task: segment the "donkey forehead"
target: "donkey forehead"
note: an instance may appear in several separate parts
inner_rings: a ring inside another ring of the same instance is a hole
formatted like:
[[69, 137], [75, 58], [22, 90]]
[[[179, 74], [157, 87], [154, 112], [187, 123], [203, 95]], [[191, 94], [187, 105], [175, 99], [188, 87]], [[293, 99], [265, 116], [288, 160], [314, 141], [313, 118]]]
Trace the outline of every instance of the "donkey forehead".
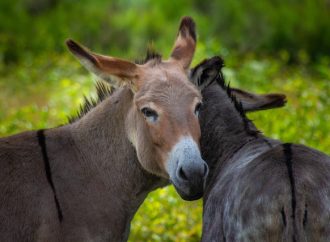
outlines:
[[182, 67], [181, 65], [170, 62], [164, 61], [160, 61], [152, 60], [145, 64], [142, 69], [142, 74], [143, 82], [145, 83], [159, 81], [164, 81], [162, 82], [171, 81], [184, 81], [182, 82], [188, 81], [188, 76], [186, 72]]
[[174, 76], [169, 76], [164, 78], [156, 78], [153, 80], [146, 82], [136, 94], [135, 96], [135, 100], [138, 105], [146, 103], [151, 102], [155, 103], [156, 105], [167, 106], [171, 107], [173, 105], [183, 107], [188, 106], [192, 104], [192, 102], [197, 102], [201, 100], [201, 96], [200, 92], [196, 89], [194, 85], [187, 80], [189, 79], [184, 79]]

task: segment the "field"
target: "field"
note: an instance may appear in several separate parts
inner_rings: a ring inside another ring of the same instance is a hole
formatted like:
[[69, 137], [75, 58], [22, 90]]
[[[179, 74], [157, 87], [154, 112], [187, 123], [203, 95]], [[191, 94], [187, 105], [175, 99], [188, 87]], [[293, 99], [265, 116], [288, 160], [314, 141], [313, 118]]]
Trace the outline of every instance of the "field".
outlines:
[[[0, 2], [0, 9], [5, 9], [0, 16], [0, 137], [6, 136], [27, 130], [54, 127], [67, 122], [67, 117], [76, 113], [85, 96], [94, 96], [95, 77], [89, 74], [65, 49], [64, 42], [67, 37], [72, 37], [99, 52], [132, 59], [143, 57], [144, 51], [151, 40], [157, 50], [167, 57], [170, 51], [177, 29], [177, 25], [181, 16], [190, 15], [195, 18], [198, 26], [199, 39], [193, 65], [205, 58], [220, 54], [225, 60], [226, 64], [224, 71], [227, 81], [233, 86], [260, 93], [277, 92], [287, 94], [288, 103], [284, 108], [248, 114], [262, 132], [268, 136], [280, 139], [285, 142], [293, 142], [305, 144], [320, 150], [330, 155], [330, 55], [330, 1], [288, 1], [285, 6], [276, 6], [270, 1], [253, 1], [246, 7], [232, 1], [215, 1], [214, 6], [207, 6], [201, 1], [177, 1], [172, 5], [166, 1], [160, 1], [152, 6], [151, 1], [122, 1], [118, 3], [103, 0], [96, 3], [90, 0], [84, 0], [79, 4], [62, 0], [27, 0], [20, 2], [6, 0]], [[183, 202], [171, 186], [157, 191], [150, 194], [134, 218], [131, 229], [130, 241], [199, 241], [201, 233], [202, 202]], [[300, 14], [305, 14], [305, 21], [302, 27], [299, 22]], [[318, 21], [313, 19], [318, 15]]]

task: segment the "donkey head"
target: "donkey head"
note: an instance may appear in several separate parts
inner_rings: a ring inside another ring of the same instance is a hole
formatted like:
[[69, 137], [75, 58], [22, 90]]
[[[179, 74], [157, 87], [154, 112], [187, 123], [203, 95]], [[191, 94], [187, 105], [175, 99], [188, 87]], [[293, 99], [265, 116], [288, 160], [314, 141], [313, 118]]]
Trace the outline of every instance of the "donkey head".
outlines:
[[[237, 100], [241, 103], [244, 112], [250, 112], [262, 110], [271, 109], [284, 106], [286, 102], [286, 96], [282, 94], [275, 93], [265, 94], [256, 94], [249, 92], [236, 88], [230, 88], [230, 94]], [[190, 74], [190, 78], [191, 82], [195, 84], [201, 91], [215, 81], [218, 76], [222, 74], [221, 69], [224, 65], [223, 61], [220, 57], [216, 56], [211, 58], [210, 58], [203, 61], [195, 67], [191, 69]], [[218, 101], [221, 102], [221, 100]]]
[[139, 161], [144, 169], [151, 173], [162, 177], [169, 178], [182, 198], [189, 200], [199, 199], [202, 195], [205, 181], [209, 168], [201, 157], [199, 148], [200, 130], [198, 116], [202, 98], [197, 88], [189, 81], [188, 74], [189, 67], [195, 50], [196, 42], [195, 25], [192, 19], [188, 17], [184, 17], [181, 22], [176, 40], [170, 58], [163, 62], [160, 57], [154, 58], [141, 65], [117, 58], [95, 54], [71, 40], [66, 41], [69, 49], [80, 61], [86, 68], [116, 87], [126, 85], [132, 92], [133, 97], [132, 105], [125, 120], [127, 136], [135, 148]]

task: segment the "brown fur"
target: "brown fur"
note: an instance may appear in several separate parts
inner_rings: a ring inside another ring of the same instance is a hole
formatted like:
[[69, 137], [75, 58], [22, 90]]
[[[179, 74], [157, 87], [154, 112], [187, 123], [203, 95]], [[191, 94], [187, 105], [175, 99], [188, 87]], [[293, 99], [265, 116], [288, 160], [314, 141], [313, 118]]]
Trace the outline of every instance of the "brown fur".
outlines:
[[[66, 41], [69, 49], [87, 68], [105, 80], [112, 80], [111, 77], [119, 78], [119, 85], [126, 83], [135, 94], [134, 102], [129, 115], [132, 121], [128, 120], [129, 138], [137, 150], [137, 154], [143, 164], [148, 171], [154, 174], [169, 178], [165, 168], [169, 152], [182, 136], [191, 136], [199, 145], [200, 133], [198, 119], [194, 114], [194, 110], [196, 106], [201, 100], [201, 96], [197, 89], [189, 81], [187, 75], [188, 68], [194, 53], [196, 42], [195, 25], [192, 19], [188, 17], [184, 17], [181, 22], [170, 60], [166, 61], [162, 61], [159, 59], [151, 60], [144, 64], [140, 65], [116, 58], [104, 56], [90, 52], [87, 48], [83, 47], [71, 40]], [[149, 107], [156, 111], [159, 115], [159, 125], [154, 125], [144, 121], [140, 111], [143, 107]], [[155, 159], [159, 164], [152, 164]]]
[[[88, 69], [118, 87], [112, 95], [94, 107], [81, 118], [70, 124], [60, 127], [39, 132], [31, 131], [0, 139], [0, 241], [12, 242], [21, 241], [126, 241], [129, 233], [130, 222], [138, 208], [150, 191], [172, 182], [182, 197], [186, 199], [196, 199], [201, 197], [207, 172], [207, 166], [200, 156], [199, 147], [200, 131], [198, 117], [195, 113], [196, 104], [202, 99], [200, 93], [188, 80], [188, 69], [194, 49], [188, 48], [181, 49], [174, 60], [162, 61], [158, 58], [141, 65], [116, 58], [98, 55], [91, 52], [72, 41], [67, 41], [68, 47]], [[158, 115], [155, 121], [142, 112], [145, 107], [153, 109]], [[180, 31], [191, 28], [191, 21], [182, 20]], [[194, 39], [189, 36], [191, 29], [185, 34], [184, 39]]]
[[[200, 132], [199, 123], [194, 114], [194, 109], [197, 103], [201, 98], [200, 94], [194, 88], [190, 83], [184, 83], [173, 76], [171, 81], [165, 80], [158, 83], [151, 83], [140, 90], [135, 97], [135, 103], [136, 109], [132, 108], [130, 116], [133, 118], [127, 126], [130, 127], [139, 126], [135, 129], [136, 135], [135, 147], [139, 150], [143, 148], [143, 152], [138, 152], [141, 160], [151, 163], [153, 159], [158, 161], [158, 167], [162, 169], [153, 170], [149, 169], [150, 172], [161, 176], [168, 177], [165, 171], [166, 162], [169, 152], [182, 136], [191, 135], [197, 144], [199, 144]], [[149, 106], [158, 112], [161, 118], [158, 126], [143, 122], [138, 111], [144, 106]], [[173, 105], [180, 102], [180, 106]], [[154, 148], [147, 151], [147, 147]], [[149, 132], [144, 132], [144, 130], [149, 130]], [[155, 154], [157, 158], [153, 158]], [[150, 128], [150, 126], [155, 126]]]

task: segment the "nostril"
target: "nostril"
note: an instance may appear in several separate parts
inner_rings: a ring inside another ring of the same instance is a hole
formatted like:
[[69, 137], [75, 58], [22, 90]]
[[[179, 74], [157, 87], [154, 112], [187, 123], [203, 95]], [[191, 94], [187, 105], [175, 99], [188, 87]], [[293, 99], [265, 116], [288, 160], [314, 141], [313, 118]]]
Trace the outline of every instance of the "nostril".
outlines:
[[180, 178], [182, 178], [184, 180], [188, 180], [188, 179], [182, 167], [180, 167], [179, 170], [179, 174]]

